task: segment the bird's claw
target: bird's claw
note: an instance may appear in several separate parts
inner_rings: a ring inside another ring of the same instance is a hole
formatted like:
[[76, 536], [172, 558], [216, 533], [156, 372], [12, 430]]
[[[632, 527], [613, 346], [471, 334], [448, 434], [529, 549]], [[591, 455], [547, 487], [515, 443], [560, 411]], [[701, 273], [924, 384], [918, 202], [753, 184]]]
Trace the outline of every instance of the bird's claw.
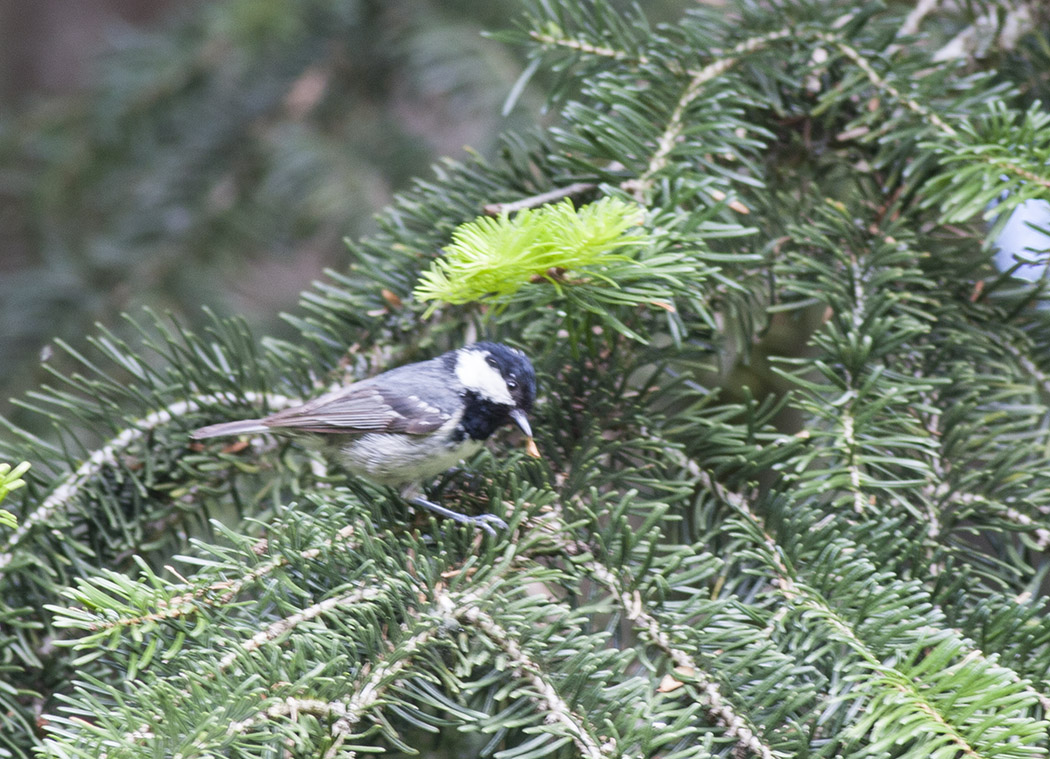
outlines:
[[474, 516], [461, 513], [435, 503], [420, 496], [411, 499], [411, 503], [429, 510], [439, 515], [446, 517], [463, 524], [467, 524], [483, 530], [493, 536], [497, 535], [494, 526], [502, 530], [508, 529], [508, 525], [500, 518], [492, 514], [485, 514]]
[[480, 515], [467, 517], [464, 522], [481, 529], [493, 536], [497, 534], [493, 526], [501, 530], [507, 530], [508, 526], [505, 521], [493, 514], [484, 514]]

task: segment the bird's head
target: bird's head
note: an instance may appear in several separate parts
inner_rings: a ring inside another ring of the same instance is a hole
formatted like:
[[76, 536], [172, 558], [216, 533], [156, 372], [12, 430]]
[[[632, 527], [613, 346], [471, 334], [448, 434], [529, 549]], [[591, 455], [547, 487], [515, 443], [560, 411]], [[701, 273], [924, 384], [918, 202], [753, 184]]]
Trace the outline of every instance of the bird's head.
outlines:
[[533, 437], [528, 415], [532, 408], [536, 394], [536, 379], [532, 364], [521, 351], [499, 343], [479, 342], [453, 352], [455, 374], [474, 406], [473, 414], [480, 416], [476, 420], [477, 430], [467, 430], [474, 439], [482, 439], [506, 422], [513, 422], [528, 438]]

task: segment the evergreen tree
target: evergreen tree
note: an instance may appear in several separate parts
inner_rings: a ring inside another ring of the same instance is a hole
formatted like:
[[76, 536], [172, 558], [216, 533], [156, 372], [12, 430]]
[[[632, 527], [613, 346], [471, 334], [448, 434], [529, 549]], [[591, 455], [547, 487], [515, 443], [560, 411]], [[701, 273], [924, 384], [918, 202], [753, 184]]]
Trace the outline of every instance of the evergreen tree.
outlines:
[[[1050, 629], [1044, 585], [1049, 562], [1050, 324], [1042, 285], [992, 268], [989, 224], [1028, 199], [1050, 197], [1046, 11], [1039, 3], [859, 3], [842, 0], [784, 0], [695, 8], [671, 26], [596, 1], [536, 0], [503, 40], [528, 46], [532, 72], [547, 72], [558, 126], [504, 139], [496, 158], [447, 163], [392, 204], [374, 237], [350, 244], [352, 264], [303, 294], [294, 340], [258, 339], [234, 319], [194, 332], [159, 316], [141, 320], [135, 343], [99, 331], [75, 373], [59, 374], [24, 403], [55, 423], [54, 442], [11, 428], [0, 446], [0, 460], [33, 464], [6, 502], [19, 526], [0, 528], [4, 751], [53, 757], [353, 756], [377, 752], [464, 757], [1029, 757], [1046, 755], [1050, 698]], [[534, 359], [542, 389], [533, 424], [543, 459], [531, 461], [507, 437], [432, 488], [447, 506], [502, 516], [511, 528], [495, 537], [409, 510], [396, 494], [345, 477], [307, 448], [266, 436], [190, 445], [187, 432], [206, 423], [257, 416], [343, 383], [480, 337], [515, 343]], [[480, 268], [503, 289], [456, 288]]]

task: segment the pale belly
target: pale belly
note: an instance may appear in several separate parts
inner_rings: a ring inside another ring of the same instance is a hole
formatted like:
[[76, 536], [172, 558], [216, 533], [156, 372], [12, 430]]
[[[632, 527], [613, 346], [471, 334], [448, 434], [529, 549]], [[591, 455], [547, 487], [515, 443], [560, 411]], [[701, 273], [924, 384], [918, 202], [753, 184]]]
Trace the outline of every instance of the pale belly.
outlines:
[[339, 448], [340, 463], [351, 473], [377, 484], [392, 486], [402, 486], [429, 479], [447, 470], [478, 451], [483, 446], [482, 442], [468, 439], [461, 443], [451, 446], [437, 444], [426, 436], [413, 436], [385, 433], [368, 433], [347, 442]]

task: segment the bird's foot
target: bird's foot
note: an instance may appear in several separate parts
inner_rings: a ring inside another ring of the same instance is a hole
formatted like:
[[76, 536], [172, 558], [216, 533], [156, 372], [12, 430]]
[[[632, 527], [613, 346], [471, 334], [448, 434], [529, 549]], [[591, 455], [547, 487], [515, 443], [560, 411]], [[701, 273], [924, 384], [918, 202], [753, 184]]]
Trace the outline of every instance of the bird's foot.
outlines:
[[437, 514], [483, 530], [494, 537], [497, 533], [494, 527], [504, 530], [509, 526], [501, 519], [493, 514], [485, 514], [474, 516], [461, 513], [435, 503], [419, 496], [410, 499], [410, 503], [427, 509]]

